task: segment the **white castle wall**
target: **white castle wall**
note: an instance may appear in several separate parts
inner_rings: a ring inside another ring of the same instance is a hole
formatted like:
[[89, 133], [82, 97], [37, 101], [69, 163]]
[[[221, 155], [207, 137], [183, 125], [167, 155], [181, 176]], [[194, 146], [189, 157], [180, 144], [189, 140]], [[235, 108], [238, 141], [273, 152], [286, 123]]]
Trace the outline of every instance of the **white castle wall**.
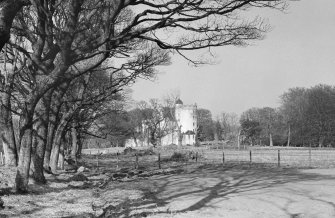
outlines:
[[178, 135], [177, 131], [175, 131], [167, 135], [162, 137], [161, 140], [161, 144], [164, 145], [178, 144]]
[[135, 140], [134, 138], [130, 138], [126, 140], [125, 143], [125, 147], [134, 147], [132, 148], [138, 147], [142, 147], [150, 145], [147, 141], [145, 141], [138, 139]]
[[[184, 145], [188, 144], [189, 145], [195, 145], [196, 141], [196, 136], [195, 134], [197, 130], [197, 106], [195, 105], [190, 105], [176, 104], [176, 109], [175, 114], [178, 125], [179, 126], [181, 127], [181, 131], [184, 135], [183, 134], [182, 144]], [[186, 134], [184, 133], [189, 133], [191, 132], [194, 134]]]
[[176, 107], [176, 113], [175, 115], [179, 126], [181, 126], [181, 132], [184, 133], [188, 131], [191, 131], [196, 132], [197, 122], [197, 109], [196, 105], [185, 105], [177, 104]]

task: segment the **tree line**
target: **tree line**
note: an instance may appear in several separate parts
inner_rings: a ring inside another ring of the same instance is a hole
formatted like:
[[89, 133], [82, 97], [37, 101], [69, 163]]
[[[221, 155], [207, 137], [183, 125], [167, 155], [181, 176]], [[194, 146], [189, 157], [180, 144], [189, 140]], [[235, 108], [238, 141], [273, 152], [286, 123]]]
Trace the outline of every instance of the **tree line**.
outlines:
[[[335, 147], [335, 86], [321, 84], [308, 88], [291, 88], [280, 96], [280, 106], [276, 108], [267, 107], [259, 108], [251, 108], [242, 113], [240, 117], [234, 113], [223, 112], [214, 118], [210, 110], [203, 108], [198, 108], [197, 113], [198, 125], [196, 131], [197, 140], [199, 143], [207, 141], [223, 141], [230, 145], [239, 147], [242, 144], [265, 146], [300, 146], [323, 147]], [[160, 100], [156, 99], [152, 99], [148, 102], [142, 101], [137, 104], [136, 108], [124, 113], [123, 120], [118, 122], [114, 121], [108, 125], [106, 129], [121, 137], [123, 141], [130, 138], [143, 140], [148, 137], [147, 143], [159, 146], [162, 138], [176, 130], [177, 126], [168, 124], [175, 123], [174, 110], [174, 103], [178, 96], [174, 96], [173, 98]], [[113, 131], [113, 129], [119, 129], [123, 127], [122, 135], [119, 131]], [[115, 119], [120, 119], [119, 114], [114, 114]], [[148, 132], [144, 133], [143, 128], [144, 123]], [[114, 119], [103, 119], [109, 121]]]
[[291, 88], [279, 97], [281, 101], [279, 108], [272, 108], [268, 107], [262, 108], [252, 108], [244, 112], [241, 116], [240, 121], [243, 139], [244, 142], [253, 145], [261, 145], [300, 146], [325, 147], [335, 147], [335, 86], [320, 84], [310, 88]]

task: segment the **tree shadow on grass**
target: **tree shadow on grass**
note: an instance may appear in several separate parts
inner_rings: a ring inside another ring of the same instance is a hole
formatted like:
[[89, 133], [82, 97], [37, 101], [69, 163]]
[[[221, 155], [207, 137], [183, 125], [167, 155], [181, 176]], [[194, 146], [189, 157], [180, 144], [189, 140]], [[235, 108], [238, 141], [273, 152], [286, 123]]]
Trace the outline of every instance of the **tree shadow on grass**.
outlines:
[[[59, 199], [55, 198], [55, 196], [60, 196], [64, 198], [68, 204], [73, 204], [80, 199], [76, 197], [71, 197], [71, 195], [75, 194], [79, 191], [81, 191], [78, 195], [79, 197], [82, 192], [88, 193], [92, 193], [95, 191], [96, 187], [99, 182], [103, 182], [103, 178], [101, 179], [92, 179], [88, 181], [73, 181], [69, 179], [76, 173], [69, 173], [63, 172], [62, 174], [66, 175], [66, 178], [58, 177], [54, 175], [48, 175], [47, 184], [29, 184], [29, 192], [25, 194], [20, 194], [16, 193], [13, 187], [3, 188], [0, 189], [0, 195], [5, 201], [5, 208], [0, 211], [0, 217], [9, 217], [13, 216], [20, 217], [36, 217], [33, 215], [40, 212], [40, 211], [52, 209], [51, 204], [47, 205], [47, 201], [62, 201]], [[97, 174], [95, 171], [92, 173], [85, 174], [88, 176], [93, 176]], [[73, 186], [72, 184], [76, 185], [77, 182], [78, 186]]]
[[[164, 216], [173, 213], [182, 213], [196, 211], [207, 208], [214, 209], [218, 206], [213, 202], [228, 200], [237, 195], [247, 195], [251, 192], [273, 187], [282, 184], [307, 181], [310, 182], [322, 180], [335, 180], [335, 175], [322, 175], [314, 173], [307, 173], [295, 168], [278, 168], [274, 165], [241, 163], [237, 164], [228, 163], [224, 165], [220, 164], [207, 164], [193, 165], [177, 173], [166, 175], [157, 175], [140, 181], [131, 185], [145, 193], [141, 199], [129, 200], [124, 201], [117, 205], [106, 206], [103, 213], [100, 217], [143, 217], [156, 214]], [[32, 194], [37, 195], [41, 195], [50, 192], [61, 192], [74, 189], [70, 187], [66, 187], [54, 188], [47, 185], [40, 190], [36, 189]], [[121, 188], [127, 188], [130, 184], [126, 182], [122, 183], [114, 183], [99, 191], [112, 190], [116, 187]], [[312, 200], [320, 200], [335, 208], [334, 202], [323, 199], [316, 198], [315, 196], [303, 193], [301, 194], [308, 197]], [[45, 207], [41, 207], [37, 208], [30, 208], [33, 210], [25, 210], [23, 215], [31, 215]], [[288, 216], [294, 217], [294, 215], [284, 207], [282, 209]], [[91, 214], [81, 214], [84, 216], [94, 216]], [[184, 203], [185, 198], [188, 203]], [[61, 183], [65, 182], [57, 180]]]
[[[283, 184], [290, 183], [308, 181], [331, 180], [335, 180], [335, 175], [322, 175], [314, 173], [307, 173], [295, 168], [279, 168], [265, 164], [240, 164], [227, 164], [223, 165], [215, 164], [210, 164], [202, 165], [191, 171], [181, 173], [177, 175], [172, 175], [156, 176], [147, 181], [153, 185], [149, 188], [141, 188], [145, 194], [142, 199], [124, 202], [117, 206], [107, 207], [104, 212], [100, 217], [143, 217], [156, 214], [167, 215], [174, 213], [182, 213], [195, 211], [206, 208], [215, 208], [216, 206], [214, 202], [227, 200], [236, 195], [247, 195], [248, 192], [257, 191]], [[290, 217], [294, 217], [295, 214], [291, 214], [286, 208], [279, 208]], [[335, 207], [333, 201], [328, 203], [335, 211]], [[309, 199], [313, 200], [311, 195]], [[273, 203], [269, 200], [268, 203]]]

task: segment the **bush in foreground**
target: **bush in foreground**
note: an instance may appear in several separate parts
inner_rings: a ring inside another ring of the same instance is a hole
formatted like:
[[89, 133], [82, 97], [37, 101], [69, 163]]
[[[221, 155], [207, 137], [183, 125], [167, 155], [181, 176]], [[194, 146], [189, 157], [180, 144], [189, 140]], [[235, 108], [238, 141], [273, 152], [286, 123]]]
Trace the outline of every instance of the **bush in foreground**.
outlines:
[[178, 152], [174, 152], [171, 156], [169, 160], [172, 161], [178, 162], [187, 161], [189, 160], [189, 155], [185, 153]]

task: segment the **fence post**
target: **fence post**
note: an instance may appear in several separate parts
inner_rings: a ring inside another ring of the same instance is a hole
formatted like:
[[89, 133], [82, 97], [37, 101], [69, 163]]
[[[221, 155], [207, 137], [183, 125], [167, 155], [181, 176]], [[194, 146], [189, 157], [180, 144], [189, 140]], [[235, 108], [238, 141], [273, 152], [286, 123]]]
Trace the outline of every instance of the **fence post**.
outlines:
[[280, 167], [280, 150], [278, 148], [278, 167]]
[[139, 167], [138, 162], [138, 155], [136, 151], [135, 156], [136, 160], [135, 158], [136, 162], [135, 165], [135, 169], [138, 169], [138, 165]]
[[97, 168], [99, 168], [99, 154], [95, 155], [97, 156]]
[[158, 154], [158, 164], [160, 170], [161, 168], [161, 157], [159, 152]]
[[249, 153], [250, 159], [250, 163], [252, 163], [252, 151], [250, 149]]
[[198, 152], [196, 152], [196, 154], [195, 159], [197, 163], [198, 161]]
[[119, 166], [119, 155], [118, 151], [116, 155], [117, 157], [117, 165], [116, 167], [118, 170]]
[[4, 165], [3, 154], [4, 153], [0, 152], [0, 157], [1, 165]]
[[223, 150], [222, 155], [223, 155], [222, 158], [222, 162], [224, 165], [225, 159], [225, 155]]

